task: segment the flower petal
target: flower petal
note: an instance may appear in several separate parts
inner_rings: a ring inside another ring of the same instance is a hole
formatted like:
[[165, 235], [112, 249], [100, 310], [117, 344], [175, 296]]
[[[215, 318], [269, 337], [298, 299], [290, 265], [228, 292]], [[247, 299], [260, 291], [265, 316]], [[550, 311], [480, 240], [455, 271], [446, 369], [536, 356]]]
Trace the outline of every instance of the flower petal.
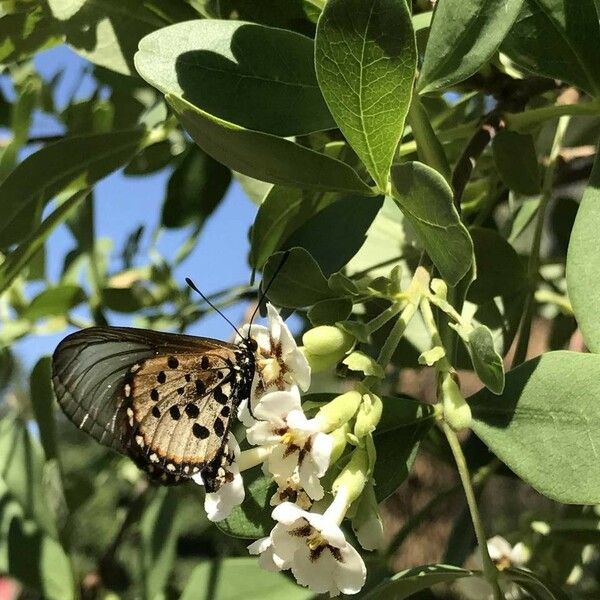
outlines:
[[249, 553], [253, 555], [259, 555], [259, 566], [265, 570], [275, 572], [276, 572], [282, 569], [274, 560], [272, 543], [270, 537], [266, 537], [258, 540], [248, 546]]
[[293, 388], [283, 391], [275, 391], [269, 392], [262, 396], [254, 407], [254, 413], [258, 420], [275, 420], [283, 425], [283, 421], [291, 411], [297, 410], [301, 411], [301, 400], [299, 391], [296, 385], [291, 387]]
[[206, 493], [205, 497], [204, 506], [208, 520], [215, 522], [220, 521], [228, 517], [234, 508], [238, 506], [243, 502], [245, 495], [245, 491], [242, 477], [239, 471], [237, 464], [233, 463], [228, 469], [233, 475], [233, 480], [229, 483], [224, 484], [217, 492], [211, 493]]
[[321, 593], [329, 592], [330, 596], [335, 596], [340, 593], [335, 581], [336, 567], [336, 562], [328, 549], [324, 549], [317, 560], [312, 560], [306, 546], [303, 550], [296, 553], [291, 569], [294, 576], [299, 584], [310, 588], [312, 592]]
[[312, 437], [311, 456], [317, 468], [316, 472], [317, 476], [322, 477], [329, 467], [330, 460], [333, 447], [333, 440], [331, 436], [320, 432]]
[[364, 585], [366, 578], [366, 567], [362, 558], [355, 548], [351, 544], [347, 544], [341, 551], [342, 558], [341, 562], [337, 562], [337, 569], [335, 570], [334, 577], [337, 587], [343, 594], [354, 594], [359, 592]]

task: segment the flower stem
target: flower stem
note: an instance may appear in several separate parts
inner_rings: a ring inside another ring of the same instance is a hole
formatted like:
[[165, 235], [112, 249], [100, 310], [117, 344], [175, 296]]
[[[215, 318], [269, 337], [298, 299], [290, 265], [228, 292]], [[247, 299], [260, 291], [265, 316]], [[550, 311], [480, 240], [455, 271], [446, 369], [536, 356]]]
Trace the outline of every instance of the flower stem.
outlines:
[[385, 368], [390, 362], [394, 352], [399, 344], [407, 326], [417, 310], [417, 304], [415, 304], [411, 301], [402, 311], [398, 317], [392, 329], [381, 350], [377, 359], [378, 364]]
[[238, 464], [240, 472], [242, 472], [262, 463], [267, 459], [271, 452], [272, 448], [264, 446], [257, 446], [241, 452], [238, 459]]
[[524, 310], [519, 333], [519, 337], [512, 365], [512, 369], [525, 361], [529, 344], [531, 329], [535, 306], [535, 293], [539, 277], [540, 259], [540, 249], [547, 205], [552, 197], [553, 186], [555, 170], [563, 138], [570, 120], [570, 116], [563, 116], [559, 120], [555, 133], [542, 186], [542, 195], [538, 211], [536, 224], [528, 266], [528, 274], [530, 290], [526, 298]]
[[492, 588], [495, 600], [503, 600], [504, 597], [499, 584], [498, 577], [498, 571], [491, 559], [487, 547], [487, 538], [482, 523], [465, 457], [459, 440], [455, 432], [446, 423], [442, 423], [443, 430], [451, 448], [465, 493], [466, 498], [481, 554], [484, 576]]
[[402, 303], [394, 303], [371, 320], [366, 324], [366, 328], [368, 329], [369, 333], [373, 333], [375, 331], [379, 329], [395, 316], [402, 310]]

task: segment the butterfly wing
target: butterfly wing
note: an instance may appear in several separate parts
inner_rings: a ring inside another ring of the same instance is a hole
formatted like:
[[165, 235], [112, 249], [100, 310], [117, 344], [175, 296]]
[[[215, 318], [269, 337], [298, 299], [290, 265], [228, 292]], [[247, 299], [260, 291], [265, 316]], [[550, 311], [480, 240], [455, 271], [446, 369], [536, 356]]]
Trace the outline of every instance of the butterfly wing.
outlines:
[[250, 374], [239, 369], [243, 357], [238, 346], [210, 339], [129, 328], [91, 328], [69, 335], [58, 345], [53, 358], [53, 383], [60, 406], [71, 421], [101, 443], [130, 456], [149, 472], [188, 477], [216, 458], [221, 451], [237, 405], [249, 391]]

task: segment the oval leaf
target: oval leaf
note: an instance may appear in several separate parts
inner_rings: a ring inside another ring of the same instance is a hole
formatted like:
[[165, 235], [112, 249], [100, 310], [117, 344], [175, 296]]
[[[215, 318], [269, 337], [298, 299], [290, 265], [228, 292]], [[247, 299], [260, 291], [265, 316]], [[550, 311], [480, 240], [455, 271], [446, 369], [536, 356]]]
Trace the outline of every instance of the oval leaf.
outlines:
[[480, 69], [492, 56], [512, 26], [523, 4], [523, 0], [445, 0], [436, 4], [418, 85], [421, 93], [429, 92], [446, 88], [466, 79]]
[[507, 373], [504, 393], [498, 397], [485, 388], [469, 399], [473, 415], [473, 429], [479, 438], [507, 465], [520, 477], [541, 493], [558, 502], [580, 504], [595, 504], [600, 502], [600, 479], [588, 476], [596, 470], [600, 448], [600, 406], [596, 400], [600, 395], [600, 358], [594, 355], [563, 351], [547, 353]]
[[533, 196], [541, 193], [541, 176], [532, 135], [522, 134], [507, 130], [502, 130], [494, 138], [492, 144], [494, 159], [499, 174], [505, 184], [512, 190], [522, 195]]
[[596, 156], [593, 170], [588, 184], [582, 198], [571, 234], [567, 258], [566, 271], [568, 292], [578, 324], [580, 328], [587, 346], [593, 352], [600, 353], [600, 296], [597, 292], [600, 288], [600, 246], [598, 242], [598, 231], [600, 231], [600, 151]]
[[268, 134], [242, 128], [220, 119], [201, 110], [180, 97], [167, 94], [166, 99], [182, 124], [200, 147], [214, 158], [232, 169], [254, 178], [283, 185], [325, 190], [335, 190], [357, 192], [369, 195], [374, 194], [351, 167], [335, 159], [301, 146], [285, 139]]
[[452, 286], [456, 285], [469, 270], [473, 260], [473, 244], [468, 232], [462, 223], [454, 206], [452, 191], [445, 179], [435, 170], [419, 162], [410, 162], [392, 167], [392, 185], [393, 197], [418, 235], [423, 246], [447, 283]]
[[501, 394], [504, 388], [505, 380], [504, 369], [502, 359], [495, 350], [493, 337], [491, 332], [486, 326], [480, 325], [471, 331], [466, 342], [465, 342], [473, 364], [475, 371], [482, 382], [495, 394]]
[[416, 68], [416, 44], [410, 15], [405, 0], [329, 0], [325, 6], [317, 27], [315, 60], [318, 80], [328, 105], [338, 125], [382, 191], [387, 191], [389, 171], [393, 156], [404, 127], [405, 118], [409, 108]]
[[179, 23], [152, 33], [141, 40], [135, 59], [135, 65], [140, 75], [149, 83], [163, 92], [180, 96], [211, 114], [244, 127], [281, 136], [299, 135], [336, 127], [323, 98], [315, 76], [313, 40], [294, 32], [245, 22], [208, 19]]

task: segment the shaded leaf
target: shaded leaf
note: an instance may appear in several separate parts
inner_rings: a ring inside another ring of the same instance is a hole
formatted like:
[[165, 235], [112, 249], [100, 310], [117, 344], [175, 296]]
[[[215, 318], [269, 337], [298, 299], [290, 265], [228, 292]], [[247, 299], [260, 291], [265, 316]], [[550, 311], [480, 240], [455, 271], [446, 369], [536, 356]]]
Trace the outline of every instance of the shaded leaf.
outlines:
[[31, 372], [30, 381], [30, 394], [32, 407], [39, 431], [40, 442], [45, 454], [46, 460], [56, 459], [58, 455], [54, 415], [54, 395], [51, 383], [51, 357], [45, 356], [38, 361]]
[[425, 249], [447, 283], [452, 286], [456, 285], [469, 270], [473, 261], [473, 244], [469, 234], [461, 221], [454, 205], [452, 191], [442, 175], [433, 169], [419, 162], [410, 162], [392, 167], [392, 181], [393, 197], [417, 233]]
[[481, 381], [495, 394], [501, 394], [504, 388], [505, 380], [504, 369], [502, 359], [495, 350], [493, 337], [491, 332], [486, 326], [479, 325], [469, 333], [468, 340], [465, 342], [471, 358], [474, 369]]
[[521, 568], [509, 567], [503, 571], [507, 578], [517, 584], [532, 596], [533, 600], [568, 600], [571, 596], [563, 591], [555, 584], [543, 581], [538, 575], [526, 569]]
[[311, 39], [290, 31], [249, 23], [212, 19], [190, 21], [163, 28], [147, 36], [141, 41], [135, 59], [136, 68], [143, 78], [162, 92], [176, 95], [216, 117], [246, 128], [282, 136], [298, 135], [336, 127], [322, 96], [315, 76], [313, 43]]
[[254, 178], [282, 185], [304, 187], [312, 189], [349, 191], [372, 195], [372, 191], [359, 177], [353, 169], [344, 163], [279, 137], [242, 128], [213, 116], [203, 111], [177, 96], [167, 95], [167, 100], [182, 124], [198, 145], [215, 159], [235, 170]]
[[502, 130], [495, 135], [492, 144], [494, 159], [499, 174], [505, 184], [512, 190], [526, 196], [532, 196], [541, 193], [541, 175], [538, 163], [533, 137], [528, 134], [522, 134], [508, 130]]
[[21, 316], [32, 320], [57, 315], [66, 316], [71, 309], [85, 300], [85, 295], [80, 286], [67, 284], [47, 289], [34, 298], [29, 305], [23, 312]]
[[382, 192], [388, 190], [388, 177], [393, 155], [403, 130], [405, 118], [409, 108], [416, 68], [416, 44], [409, 11], [405, 0], [329, 0], [323, 10], [317, 26], [315, 60], [318, 80], [328, 105], [341, 130], [365, 165]]
[[524, 0], [446, 0], [436, 4], [417, 88], [423, 93], [444, 89], [462, 81], [472, 75], [488, 62], [511, 28], [521, 9]]
[[318, 302], [310, 308], [307, 315], [313, 326], [324, 325], [332, 325], [339, 321], [342, 321], [348, 318], [352, 309], [352, 301], [346, 298], [333, 298]]

